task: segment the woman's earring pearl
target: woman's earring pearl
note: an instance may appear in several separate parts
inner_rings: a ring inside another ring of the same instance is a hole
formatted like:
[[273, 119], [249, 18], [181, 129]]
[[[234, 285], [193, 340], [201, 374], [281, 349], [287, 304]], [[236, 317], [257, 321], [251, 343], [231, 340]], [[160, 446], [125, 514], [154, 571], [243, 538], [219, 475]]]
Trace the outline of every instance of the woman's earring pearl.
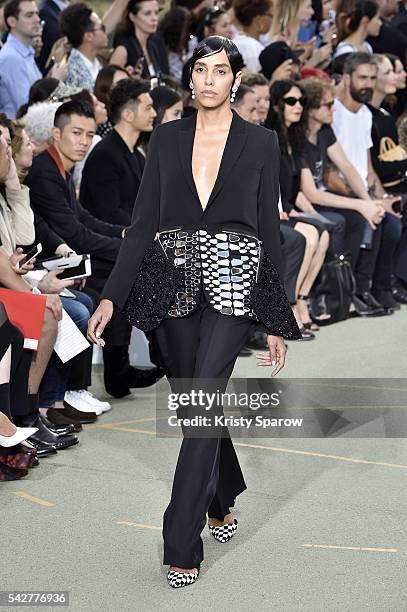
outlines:
[[230, 102], [232, 103], [234, 102], [236, 93], [238, 89], [238, 86], [234, 85], [232, 88], [232, 94], [231, 92]]
[[194, 100], [196, 96], [195, 97], [194, 86], [192, 80], [191, 80], [189, 84], [189, 86], [191, 90], [191, 98]]

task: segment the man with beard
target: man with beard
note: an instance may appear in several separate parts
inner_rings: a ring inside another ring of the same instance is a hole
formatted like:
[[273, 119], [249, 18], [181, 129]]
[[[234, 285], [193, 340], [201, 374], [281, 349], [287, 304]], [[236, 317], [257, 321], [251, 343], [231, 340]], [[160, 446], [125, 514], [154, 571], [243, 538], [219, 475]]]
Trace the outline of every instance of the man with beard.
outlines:
[[[335, 100], [335, 109], [332, 127], [338, 141], [346, 155], [360, 175], [367, 190], [376, 197], [382, 198], [384, 194], [383, 186], [373, 168], [370, 150], [373, 145], [371, 138], [372, 122], [372, 115], [366, 104], [371, 101], [377, 76], [377, 64], [373, 56], [367, 53], [357, 52], [349, 56], [345, 63], [343, 71], [343, 86], [342, 93], [339, 98]], [[371, 293], [372, 281], [381, 242], [382, 227], [378, 225], [374, 231], [366, 224], [366, 231], [361, 246], [361, 252], [355, 273], [357, 284], [357, 297], [354, 303], [357, 313], [363, 315], [374, 314], [392, 314], [393, 310], [378, 302]], [[387, 210], [395, 199], [382, 200], [382, 207]]]

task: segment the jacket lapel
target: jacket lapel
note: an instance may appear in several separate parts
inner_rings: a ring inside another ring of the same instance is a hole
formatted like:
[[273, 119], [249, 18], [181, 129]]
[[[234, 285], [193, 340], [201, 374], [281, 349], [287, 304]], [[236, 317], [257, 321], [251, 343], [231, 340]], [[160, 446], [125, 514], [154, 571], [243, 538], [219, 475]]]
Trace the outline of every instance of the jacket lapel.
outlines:
[[246, 123], [233, 110], [233, 117], [218, 173], [216, 180], [205, 209], [203, 211], [198, 195], [192, 172], [192, 153], [195, 134], [197, 113], [186, 119], [182, 120], [182, 126], [178, 133], [178, 145], [181, 164], [185, 177], [186, 181], [198, 203], [203, 213], [206, 212], [221, 190], [229, 174], [240, 155], [247, 140]]

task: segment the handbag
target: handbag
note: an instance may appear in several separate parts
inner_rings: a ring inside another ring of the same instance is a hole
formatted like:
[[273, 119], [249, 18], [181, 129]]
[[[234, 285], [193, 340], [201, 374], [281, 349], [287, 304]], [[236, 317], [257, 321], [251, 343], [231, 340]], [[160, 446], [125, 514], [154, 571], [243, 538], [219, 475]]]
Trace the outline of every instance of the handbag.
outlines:
[[319, 318], [322, 313], [331, 315], [329, 323], [341, 321], [347, 318], [352, 298], [355, 292], [355, 281], [352, 270], [350, 255], [347, 253], [341, 253], [332, 260], [324, 263], [320, 271], [319, 280], [313, 289], [310, 302], [311, 311], [313, 318]]
[[380, 141], [380, 152], [378, 156], [379, 160], [384, 162], [388, 162], [401, 161], [407, 159], [407, 154], [404, 148], [400, 145], [396, 145], [391, 137], [383, 137]]

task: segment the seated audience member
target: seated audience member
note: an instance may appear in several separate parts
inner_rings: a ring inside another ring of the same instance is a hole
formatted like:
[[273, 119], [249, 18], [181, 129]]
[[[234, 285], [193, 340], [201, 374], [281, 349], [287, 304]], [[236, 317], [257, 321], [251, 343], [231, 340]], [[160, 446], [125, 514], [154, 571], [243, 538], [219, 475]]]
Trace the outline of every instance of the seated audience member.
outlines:
[[[344, 65], [343, 85], [341, 95], [335, 102], [335, 110], [332, 126], [336, 137], [346, 155], [358, 172], [365, 186], [375, 197], [380, 198], [380, 206], [387, 214], [391, 214], [394, 198], [382, 199], [385, 193], [382, 184], [373, 167], [371, 156], [372, 138], [371, 140], [372, 115], [366, 105], [372, 98], [377, 75], [377, 64], [372, 55], [364, 53], [354, 53], [349, 56]], [[375, 231], [369, 231], [370, 235], [365, 235], [362, 252], [359, 257], [356, 276], [357, 294], [355, 301], [356, 310], [364, 314], [366, 305], [368, 310], [384, 310], [385, 315], [393, 312], [390, 305], [387, 301], [383, 304], [374, 297], [372, 290], [372, 280], [376, 264], [381, 241], [382, 227]], [[385, 240], [388, 245], [395, 237], [387, 230]], [[391, 257], [391, 249], [387, 248], [385, 254], [382, 249], [381, 257]]]
[[96, 218], [125, 226], [130, 226], [134, 203], [136, 199], [144, 166], [144, 158], [136, 147], [141, 132], [152, 132], [153, 122], [156, 115], [150, 93], [149, 82], [126, 79], [119, 82], [113, 90], [110, 99], [111, 116], [114, 124], [114, 130], [100, 141], [91, 152], [83, 170], [80, 197], [81, 204]]
[[291, 48], [285, 41], [276, 41], [266, 46], [260, 54], [259, 61], [261, 68], [260, 73], [271, 83], [280, 80], [295, 78], [299, 77], [299, 72], [301, 65], [300, 61]]
[[252, 73], [260, 72], [261, 68], [259, 60], [260, 53], [263, 51], [264, 46], [260, 41], [260, 37], [268, 32], [271, 26], [272, 18], [272, 6], [270, 0], [234, 0], [233, 4], [235, 17], [238, 22], [239, 28], [233, 37], [233, 41], [238, 48], [242, 56], [247, 70]]
[[256, 103], [258, 119], [260, 124], [264, 124], [266, 120], [270, 105], [270, 88], [267, 80], [263, 75], [250, 73], [243, 75], [241, 83], [253, 90], [256, 96]]
[[159, 7], [157, 0], [129, 0], [123, 19], [115, 34], [113, 42], [114, 50], [109, 63], [135, 69], [137, 64], [141, 65], [141, 77], [147, 79], [159, 75], [169, 75], [168, 55], [161, 37], [157, 34]]
[[[68, 424], [73, 422], [80, 431], [80, 423], [93, 422], [96, 418], [96, 410], [99, 414], [111, 408], [106, 402], [99, 402], [86, 388], [91, 385], [92, 351], [91, 347], [63, 365], [57, 356], [53, 355], [44, 377], [40, 390], [40, 412], [54, 424]], [[56, 273], [50, 271], [41, 281], [41, 289], [45, 294], [50, 292], [58, 294], [69, 286], [76, 299], [62, 297], [62, 305], [82, 333], [86, 334], [87, 322], [94, 309], [92, 299], [83, 292], [72, 289], [73, 285], [80, 286], [82, 281], [61, 281]], [[19, 121], [9, 126], [13, 158], [15, 162], [20, 181], [24, 180], [32, 164], [33, 158], [32, 148], [28, 137], [23, 128], [23, 124]], [[36, 231], [36, 243], [41, 242], [45, 251], [52, 253], [70, 251], [70, 247], [47, 226], [44, 221], [39, 225], [37, 217], [35, 225]], [[64, 399], [70, 406], [64, 408]], [[26, 275], [30, 283], [30, 274]]]
[[[301, 161], [301, 187], [304, 194], [311, 203], [304, 211], [313, 213], [316, 209], [331, 221], [338, 221], [338, 216], [346, 223], [346, 230], [342, 232], [335, 232], [330, 236], [333, 246], [332, 253], [340, 254], [348, 250], [351, 254], [352, 264], [354, 271], [360, 255], [360, 248], [365, 228], [364, 218], [373, 226], [381, 221], [383, 211], [377, 206], [381, 203], [372, 201], [360, 176], [345, 154], [332, 129], [334, 98], [334, 87], [329, 81], [311, 78], [301, 82], [307, 101], [306, 111], [307, 123], [306, 142]], [[334, 182], [334, 175], [330, 171], [331, 162], [338, 168], [351, 187], [341, 195], [341, 185]]]
[[69, 98], [73, 95], [81, 91], [81, 88], [67, 86], [63, 82], [56, 78], [50, 77], [46, 77], [35, 82], [30, 88], [28, 101], [18, 109], [16, 118], [20, 119], [27, 113], [30, 106], [40, 102], [61, 102]]
[[42, 33], [43, 46], [37, 63], [41, 71], [44, 72], [45, 66], [50, 55], [51, 50], [54, 44], [62, 35], [59, 25], [59, 16], [62, 10], [69, 5], [70, 0], [42, 0], [39, 4], [39, 13], [40, 19], [44, 22], [43, 35]]
[[31, 85], [43, 76], [35, 63], [35, 53], [31, 43], [40, 28], [40, 20], [36, 3], [31, 0], [9, 0], [4, 9], [4, 19], [9, 32], [7, 40], [0, 51], [0, 110], [6, 113], [9, 118], [15, 118], [19, 108], [27, 101]]
[[77, 3], [69, 6], [60, 13], [60, 24], [61, 30], [66, 37], [73, 48], [70, 54], [68, 62], [68, 74], [65, 80], [67, 85], [79, 87], [83, 89], [93, 90], [97, 76], [102, 67], [97, 55], [107, 47], [107, 37], [105, 27], [96, 13], [84, 3]]
[[[92, 276], [86, 285], [100, 292], [115, 262], [125, 227], [121, 225], [115, 225], [104, 222], [94, 217], [80, 205], [77, 199], [71, 173], [74, 163], [84, 158], [92, 140], [96, 127], [93, 110], [89, 105], [81, 101], [70, 101], [62, 105], [55, 114], [53, 140], [54, 144], [34, 159], [33, 165], [27, 177], [26, 182], [30, 189], [32, 207], [65, 242], [79, 254], [90, 253], [92, 260]], [[156, 382], [158, 374], [157, 369], [142, 371], [130, 366], [128, 354], [128, 330], [126, 326], [125, 338], [115, 335], [108, 339], [108, 330], [105, 337], [110, 349], [117, 348], [114, 355], [112, 350], [104, 352], [105, 369], [104, 373], [106, 390], [112, 395], [120, 397], [130, 393], [130, 387], [147, 386]]]
[[[298, 284], [297, 289], [296, 301], [293, 310], [305, 340], [313, 336], [312, 331], [318, 329], [317, 324], [312, 323], [308, 309], [308, 295], [324, 261], [329, 242], [329, 235], [324, 226], [321, 222], [304, 218], [295, 210], [294, 206], [299, 189], [296, 157], [302, 154], [305, 144], [304, 118], [303, 113], [304, 93], [300, 85], [293, 81], [288, 80], [275, 82], [270, 89], [270, 107], [266, 124], [267, 128], [276, 130], [279, 138], [281, 154], [280, 177], [281, 198], [284, 211], [279, 214], [283, 224], [287, 223], [304, 236], [306, 241], [305, 252], [300, 275], [297, 280]], [[323, 316], [324, 320], [330, 317], [328, 312]]]
[[348, 11], [341, 12], [337, 15], [338, 35], [338, 44], [334, 53], [334, 58], [347, 54], [358, 52], [373, 53], [373, 49], [366, 39], [369, 37], [378, 37], [382, 23], [380, 19], [378, 3], [374, 0], [356, 0], [356, 2], [350, 7]]
[[33, 147], [34, 157], [47, 150], [53, 141], [54, 118], [57, 110], [62, 104], [58, 102], [42, 102], [31, 105], [23, 118], [27, 134]]
[[[107, 110], [105, 104], [97, 99], [94, 93], [92, 93], [87, 90], [83, 90], [80, 92], [72, 96], [71, 99], [76, 100], [82, 100], [88, 103], [93, 109], [97, 128], [101, 125], [107, 124]], [[96, 133], [93, 137], [92, 142], [84, 159], [75, 164], [73, 172], [73, 178], [77, 192], [79, 190], [81, 182], [83, 169], [90, 154], [94, 148], [102, 139], [102, 137]]]
[[160, 31], [167, 51], [169, 67], [169, 75], [173, 76], [179, 84], [181, 83], [183, 66], [188, 55], [188, 50], [189, 36], [192, 20], [190, 11], [187, 8], [179, 6], [175, 6], [167, 11], [160, 23]]
[[[154, 110], [156, 114], [153, 121], [153, 129], [159, 125], [171, 121], [180, 119], [183, 111], [182, 98], [178, 92], [172, 88], [166, 85], [159, 85], [151, 90], [149, 93], [152, 100]], [[147, 153], [149, 140], [152, 132], [143, 132], [139, 138], [136, 150], [140, 152], [144, 155]]]
[[235, 94], [234, 100], [231, 107], [237, 112], [242, 119], [254, 124], [259, 124], [259, 119], [257, 109], [257, 99], [254, 90], [247, 86], [248, 85], [241, 84]]
[[[0, 180], [2, 188], [0, 198], [1, 213], [0, 218], [0, 285], [6, 288], [24, 292], [31, 292], [34, 288], [21, 277], [27, 272], [24, 268], [17, 270], [14, 266], [23, 257], [16, 249], [18, 243], [25, 245], [30, 244], [34, 238], [34, 230], [33, 215], [29, 205], [29, 196], [28, 189], [20, 184], [15, 164], [11, 156], [10, 137], [7, 127], [1, 126], [0, 149]], [[70, 431], [65, 428], [60, 434], [47, 427], [41, 419], [39, 412], [39, 388], [51, 357], [55, 342], [57, 329], [57, 322], [62, 316], [61, 300], [57, 294], [47, 295], [46, 310], [38, 351], [33, 355], [31, 351], [25, 350], [21, 367], [28, 376], [13, 404], [12, 413], [15, 424], [24, 427], [33, 427], [38, 430], [29, 438], [40, 450], [61, 450], [78, 443], [77, 437], [69, 435]], [[43, 286], [41, 281], [38, 285], [40, 291]]]
[[[373, 146], [371, 150], [373, 166], [387, 193], [394, 195], [407, 194], [407, 151], [400, 149], [396, 124], [394, 118], [381, 105], [385, 97], [396, 92], [397, 77], [389, 59], [383, 55], [375, 55], [378, 66], [378, 71], [371, 103], [367, 105], [372, 114], [372, 138]], [[398, 302], [407, 303], [407, 295], [394, 273], [407, 267], [407, 234], [403, 229], [403, 217], [400, 212], [400, 202], [395, 202], [392, 207], [399, 206], [399, 212], [390, 208], [383, 221], [383, 234], [373, 279], [374, 293], [378, 300], [396, 308]]]
[[407, 107], [407, 96], [406, 81], [407, 73], [401, 60], [395, 55], [388, 53], [384, 54], [387, 56], [391, 63], [396, 76], [396, 94], [387, 96], [384, 101], [382, 107], [389, 111], [393, 116], [397, 120]]
[[98, 126], [97, 129], [97, 135], [101, 136], [102, 138], [113, 129], [113, 125], [110, 119], [110, 98], [111, 92], [114, 87], [119, 81], [130, 77], [130, 73], [125, 69], [119, 66], [113, 65], [109, 65], [101, 69], [95, 83], [94, 93], [100, 102], [104, 103], [108, 113], [108, 117], [105, 123]]
[[18, 480], [28, 474], [28, 469], [39, 463], [36, 449], [28, 443], [21, 443], [37, 432], [39, 428], [17, 428], [14, 424], [11, 412], [12, 398], [19, 386], [27, 389], [28, 371], [29, 364], [23, 364], [27, 367], [21, 367], [21, 360], [23, 353], [23, 336], [19, 329], [9, 321], [4, 305], [0, 301], [0, 402], [1, 406], [0, 417], [0, 481]]
[[369, 37], [368, 41], [372, 48], [374, 53], [391, 53], [397, 56], [405, 64], [406, 60], [407, 38], [403, 32], [398, 27], [394, 27], [391, 20], [397, 11], [396, 0], [377, 0], [379, 10], [379, 14], [382, 24], [379, 35], [374, 37]]

